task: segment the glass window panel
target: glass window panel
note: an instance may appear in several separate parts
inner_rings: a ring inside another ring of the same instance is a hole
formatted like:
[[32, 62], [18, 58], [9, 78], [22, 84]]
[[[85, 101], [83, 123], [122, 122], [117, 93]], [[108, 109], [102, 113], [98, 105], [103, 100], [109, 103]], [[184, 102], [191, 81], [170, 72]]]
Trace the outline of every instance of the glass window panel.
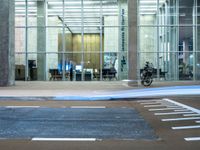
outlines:
[[51, 54], [47, 54], [47, 68], [48, 72], [47, 76], [47, 80], [51, 80], [52, 81], [57, 80], [61, 80], [62, 78], [62, 63], [61, 58], [59, 62], [59, 59], [59, 57], [60, 59], [62, 55], [57, 53], [49, 53]]
[[[28, 57], [28, 80], [32, 81], [37, 80], [38, 80], [38, 74], [40, 74], [41, 69], [37, 69], [40, 68], [38, 64], [39, 59], [38, 61], [37, 58], [38, 60], [37, 54], [29, 54]], [[45, 71], [44, 69], [43, 74]]]
[[[116, 53], [120, 51], [121, 49], [119, 51], [119, 40], [122, 41], [122, 37], [120, 36], [119, 38], [119, 29], [121, 28], [115, 27], [104, 27], [104, 33], [103, 31], [104, 39], [104, 52], [114, 52]], [[104, 20], [107, 20], [106, 22], [110, 22], [108, 20], [109, 20], [108, 18]], [[123, 42], [125, 42], [124, 40]]]
[[24, 82], [25, 78], [25, 69], [26, 65], [25, 60], [25, 54], [17, 53], [15, 53], [15, 80], [23, 80]]
[[181, 56], [179, 53], [179, 80], [192, 80], [193, 78], [193, 53], [191, 52], [183, 52], [183, 53]]
[[26, 6], [25, 0], [23, 1], [15, 1], [15, 26], [25, 26], [25, 16], [26, 8], [25, 10]]
[[19, 53], [15, 53], [15, 65], [26, 65], [25, 61], [26, 59], [25, 58], [25, 54]]
[[82, 54], [80, 53], [67, 53], [69, 54], [65, 54], [65, 58], [67, 66], [66, 67], [66, 73], [67, 71], [69, 75], [68, 80], [73, 81], [81, 81], [82, 79], [83, 63], [82, 58]]
[[72, 38], [73, 42], [72, 40], [73, 44], [73, 53], [81, 53], [82, 51], [82, 35], [80, 33], [76, 32], [72, 34]]
[[27, 51], [30, 52], [37, 52], [37, 39], [39, 38], [37, 32], [38, 32], [38, 28], [28, 28], [28, 44], [27, 42], [28, 46], [27, 44], [28, 48]]
[[85, 81], [98, 80], [100, 79], [100, 53], [96, 53], [92, 52], [94, 53], [89, 52], [85, 52], [84, 55], [84, 73]]
[[63, 24], [64, 19], [63, 18], [63, 11], [64, 7], [63, 4], [63, 0], [48, 0], [47, 5], [48, 3], [47, 8], [47, 14], [48, 18], [47, 22], [47, 26], [62, 26]]
[[183, 0], [179, 1], [179, 24], [193, 24], [193, 12], [194, 6], [193, 8], [194, 4], [194, 0], [189, 0], [191, 1], [186, 0]]
[[[37, 10], [40, 9], [41, 9], [43, 3], [43, 6], [45, 2], [41, 2], [40, 0], [40, 2], [32, 0], [29, 0], [27, 3], [28, 19], [28, 26], [36, 26], [38, 25], [38, 21], [40, 21], [36, 18], [40, 17], [41, 19], [41, 16], [43, 20], [44, 18], [44, 14], [45, 10], [43, 10], [43, 14], [39, 14], [39, 12], [42, 12]], [[43, 9], [45, 8], [44, 6]]]
[[25, 36], [25, 28], [15, 28], [15, 52], [25, 52], [25, 41], [26, 43]]
[[90, 16], [94, 18], [90, 20], [83, 18], [84, 26], [99, 26], [101, 22], [101, 20], [96, 20], [101, 18], [100, 17], [102, 12], [102, 2], [100, 1], [83, 1], [83, 13], [84, 17], [86, 17]]
[[159, 71], [160, 79], [163, 80], [177, 80], [178, 76], [177, 77], [178, 73], [178, 53], [176, 52], [160, 52], [159, 55], [159, 60], [157, 60], [159, 64]]
[[82, 24], [82, 18], [81, 20], [82, 14], [82, 5], [81, 0], [72, 1], [68, 0], [66, 0], [64, 6], [65, 6], [65, 10], [64, 23], [65, 23], [67, 27], [77, 26], [81, 26]]
[[197, 24], [200, 24], [200, 14], [199, 16], [200, 12], [200, 0], [197, 0], [197, 7], [196, 5], [197, 15], [196, 13], [197, 17]]
[[118, 79], [118, 75], [119, 65], [118, 53], [112, 52], [105, 52], [107, 53], [103, 53], [103, 65], [102, 74], [103, 80], [116, 80]]
[[156, 52], [157, 50], [157, 44], [156, 46], [157, 38], [157, 28], [153, 27], [140, 27], [140, 31], [139, 29], [140, 35], [140, 51], [143, 52]]
[[200, 80], [200, 54], [199, 50], [196, 54], [196, 56], [195, 60], [196, 58], [195, 63], [195, 78], [196, 80]]
[[166, 3], [168, 6], [168, 21], [170, 25], [177, 25], [178, 21], [178, 8], [176, 7], [178, 2], [177, 0], [169, 0], [168, 3]]
[[193, 27], [179, 27], [179, 52], [182, 52], [193, 51], [193, 46], [194, 48], [193, 43]]
[[157, 0], [150, 0], [152, 1], [146, 0], [140, 0], [139, 3], [139, 16], [140, 20], [139, 20], [141, 25], [152, 25], [156, 24], [157, 10]]
[[65, 28], [65, 48], [64, 52], [71, 53], [73, 52], [73, 34], [71, 30], [69, 29], [71, 28]]
[[140, 54], [140, 64], [139, 62], [140, 66], [140, 69], [144, 68], [146, 62], [152, 63], [154, 68], [157, 68], [157, 53], [153, 52], [143, 52], [141, 53]]
[[63, 28], [51, 27], [52, 28], [47, 28], [47, 52], [62, 52], [63, 50]]

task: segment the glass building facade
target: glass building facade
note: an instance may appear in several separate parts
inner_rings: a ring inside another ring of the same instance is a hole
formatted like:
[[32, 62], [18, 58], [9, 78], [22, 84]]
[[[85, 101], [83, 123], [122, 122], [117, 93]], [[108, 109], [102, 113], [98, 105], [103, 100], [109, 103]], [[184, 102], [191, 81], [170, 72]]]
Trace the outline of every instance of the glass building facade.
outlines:
[[[48, 80], [79, 81], [103, 81], [101, 80], [111, 81], [128, 79], [128, 72], [129, 68], [132, 64], [128, 59], [129, 57], [128, 42], [131, 37], [128, 32], [129, 16], [128, 4], [130, 0], [15, 0], [15, 63], [16, 67], [15, 72], [16, 76], [16, 80], [40, 80], [44, 81]], [[140, 70], [143, 68], [146, 61], [152, 63], [154, 67], [154, 79], [160, 81], [200, 80], [200, 42], [199, 38], [200, 34], [199, 26], [200, 20], [199, 16], [200, 0], [137, 0], [137, 65], [137, 79], [140, 80]]]
[[15, 21], [16, 25], [15, 48], [16, 80], [38, 80], [42, 81], [49, 80], [77, 81], [106, 80], [120, 80], [127, 79], [128, 64], [127, 61], [127, 25], [128, 21], [127, 16], [127, 0], [15, 0]]
[[139, 60], [140, 64], [139, 68], [143, 67], [146, 61], [153, 63], [155, 70], [156, 78], [159, 80], [172, 80], [176, 81], [181, 80], [200, 80], [200, 52], [199, 37], [200, 33], [198, 28], [200, 19], [199, 17], [200, 5], [200, 0], [138, 0], [138, 25], [139, 31], [138, 46]]

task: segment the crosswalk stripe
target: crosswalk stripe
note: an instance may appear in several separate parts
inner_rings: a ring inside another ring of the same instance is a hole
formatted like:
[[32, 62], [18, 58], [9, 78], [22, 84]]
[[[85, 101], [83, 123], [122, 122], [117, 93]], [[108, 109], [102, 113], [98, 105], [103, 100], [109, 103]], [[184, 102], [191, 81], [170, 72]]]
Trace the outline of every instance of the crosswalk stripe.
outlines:
[[192, 107], [179, 103], [169, 99], [162, 99], [165, 100], [174, 104], [175, 105], [177, 105], [181, 107], [185, 108], [194, 112], [200, 114], [200, 110], [198, 109], [196, 109]]
[[200, 137], [187, 137], [189, 138], [183, 138], [187, 141], [200, 141]]
[[176, 118], [164, 119], [160, 119], [165, 122], [170, 121], [177, 121], [190, 120], [196, 120], [200, 119], [200, 117], [190, 117], [186, 118]]
[[182, 108], [173, 107], [175, 108], [171, 107], [173, 108], [163, 108], [153, 109], [149, 109], [149, 111], [159, 111], [170, 110], [174, 110], [181, 109], [182, 111]]
[[144, 107], [146, 108], [155, 107], [167, 107], [164, 105], [145, 105]]
[[200, 114], [185, 114], [182, 116], [186, 117], [199, 116], [200, 116]]
[[189, 129], [195, 129], [200, 128], [200, 125], [195, 125], [197, 126], [186, 126], [172, 127], [173, 130]]
[[69, 108], [81, 109], [81, 108], [94, 109], [102, 109], [107, 107], [103, 106], [72, 106]]
[[192, 112], [171, 112], [167, 113], [155, 113], [153, 114], [157, 116], [164, 115], [174, 115], [181, 114], [185, 114], [194, 113]]

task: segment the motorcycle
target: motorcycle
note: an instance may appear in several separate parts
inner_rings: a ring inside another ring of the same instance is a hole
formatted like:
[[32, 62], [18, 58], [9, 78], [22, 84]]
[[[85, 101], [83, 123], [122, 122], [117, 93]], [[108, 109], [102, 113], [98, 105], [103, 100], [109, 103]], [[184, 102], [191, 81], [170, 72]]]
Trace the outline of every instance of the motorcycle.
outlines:
[[153, 81], [153, 76], [152, 78], [153, 74], [153, 67], [152, 63], [146, 62], [145, 66], [142, 71], [141, 74], [141, 84], [145, 86], [150, 86], [151, 85]]

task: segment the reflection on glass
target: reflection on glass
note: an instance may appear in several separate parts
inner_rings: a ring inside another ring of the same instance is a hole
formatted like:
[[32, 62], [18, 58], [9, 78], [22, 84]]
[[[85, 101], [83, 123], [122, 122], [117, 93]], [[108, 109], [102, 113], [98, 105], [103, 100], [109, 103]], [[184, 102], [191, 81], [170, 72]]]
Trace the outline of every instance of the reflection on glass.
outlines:
[[[118, 60], [113, 59], [119, 64], [116, 68], [119, 77], [118, 79], [127, 79], [128, 70], [127, 55], [128, 47], [127, 49], [128, 23], [128, 19], [127, 0], [94, 0], [96, 1], [78, 0], [74, 1], [68, 0], [47, 0], [43, 1], [35, 0], [16, 0], [15, 11], [16, 9], [16, 53], [24, 52], [24, 65], [28, 66], [26, 70], [27, 80], [64, 80], [71, 81], [94, 80], [102, 80], [102, 69], [104, 69], [104, 60], [107, 54], [112, 55]], [[115, 67], [113, 63], [110, 67], [111, 68]], [[91, 76], [84, 73], [91, 73]]]
[[23, 80], [24, 82], [25, 78], [25, 67], [26, 69], [25, 55], [24, 54], [16, 53], [15, 56], [15, 80]]

